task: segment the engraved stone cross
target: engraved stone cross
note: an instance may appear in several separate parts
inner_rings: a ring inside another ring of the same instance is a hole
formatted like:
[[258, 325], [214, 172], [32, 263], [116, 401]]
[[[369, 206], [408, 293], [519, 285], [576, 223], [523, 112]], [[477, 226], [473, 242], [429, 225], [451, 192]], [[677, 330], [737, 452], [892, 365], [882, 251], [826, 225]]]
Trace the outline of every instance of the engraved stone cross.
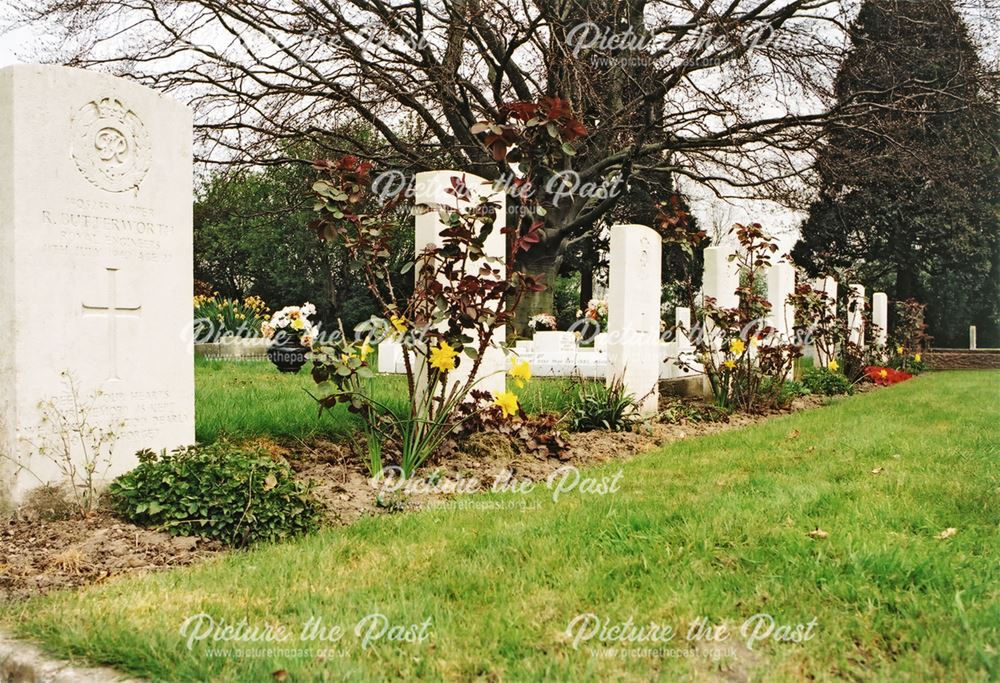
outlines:
[[106, 268], [108, 279], [107, 305], [94, 305], [82, 303], [85, 317], [106, 317], [108, 322], [109, 375], [108, 380], [120, 380], [118, 373], [118, 336], [117, 321], [119, 317], [125, 317], [138, 318], [141, 305], [131, 306], [123, 306], [118, 304], [117, 291], [117, 275], [118, 268]]

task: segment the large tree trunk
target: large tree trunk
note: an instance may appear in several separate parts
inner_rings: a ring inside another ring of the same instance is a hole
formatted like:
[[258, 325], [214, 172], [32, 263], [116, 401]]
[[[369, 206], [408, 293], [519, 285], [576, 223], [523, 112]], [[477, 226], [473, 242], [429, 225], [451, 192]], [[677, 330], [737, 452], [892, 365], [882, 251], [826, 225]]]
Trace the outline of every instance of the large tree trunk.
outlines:
[[897, 268], [895, 287], [895, 297], [897, 301], [902, 301], [911, 298], [917, 298], [917, 288], [916, 275], [913, 268], [907, 265], [902, 265]]
[[531, 333], [527, 323], [532, 316], [541, 313], [549, 313], [555, 316], [554, 297], [556, 281], [562, 260], [558, 253], [558, 242], [554, 248], [541, 242], [518, 257], [518, 270], [536, 277], [544, 274], [542, 282], [546, 287], [542, 292], [527, 292], [516, 310], [513, 333], [521, 338], [527, 336]]
[[581, 277], [579, 301], [579, 310], [585, 310], [588, 303], [593, 297], [593, 290], [594, 268], [591, 266], [581, 269]]

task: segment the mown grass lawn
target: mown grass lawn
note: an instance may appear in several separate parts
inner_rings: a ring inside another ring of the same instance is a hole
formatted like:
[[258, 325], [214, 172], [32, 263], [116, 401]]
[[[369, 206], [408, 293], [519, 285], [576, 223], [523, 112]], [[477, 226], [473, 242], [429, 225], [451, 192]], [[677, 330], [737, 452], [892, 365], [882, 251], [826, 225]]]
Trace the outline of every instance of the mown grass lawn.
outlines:
[[[361, 428], [359, 420], [342, 407], [319, 417], [316, 403], [310, 394], [318, 394], [306, 367], [298, 374], [282, 374], [268, 361], [238, 362], [200, 359], [196, 360], [196, 435], [200, 442], [214, 441], [223, 436], [234, 438], [249, 438], [267, 435], [278, 437], [307, 439], [316, 436], [345, 437]], [[536, 379], [521, 390], [514, 388], [527, 412], [563, 412], [569, 398], [576, 394], [572, 381], [561, 379]], [[406, 406], [406, 381], [403, 375], [381, 375], [374, 379], [376, 399], [397, 410]]]
[[[452, 680], [616, 680], [741, 679], [746, 673], [752, 680], [998, 680], [1000, 637], [1000, 372], [931, 374], [888, 389], [836, 401], [828, 407], [771, 420], [754, 427], [676, 443], [623, 464], [614, 463], [586, 474], [603, 478], [622, 470], [619, 492], [603, 496], [573, 493], [554, 500], [544, 487], [528, 495], [500, 494], [477, 498], [514, 509], [444, 509], [372, 519], [286, 544], [232, 555], [198, 566], [32, 600], [10, 608], [3, 619], [20, 635], [37, 639], [56, 655], [77, 656], [159, 680], [266, 681], [283, 669], [289, 681]], [[182, 622], [199, 613], [260, 628], [282, 625], [294, 634], [290, 643], [264, 644], [196, 642], [189, 652], [179, 631]], [[670, 644], [583, 641], [577, 650], [564, 634], [571, 619], [589, 612], [610, 623], [671, 625], [679, 632]], [[353, 630], [361, 618], [380, 612], [394, 625], [430, 623], [425, 643], [375, 642], [365, 649]], [[801, 643], [760, 640], [748, 652], [739, 626], [755, 614], [769, 613], [780, 625], [816, 622], [812, 639]], [[677, 653], [705, 653], [704, 646], [686, 640], [688, 623], [701, 617], [736, 632], [721, 645], [722, 660]], [[310, 617], [348, 632], [323, 658], [324, 643], [298, 641], [298, 632]], [[213, 648], [281, 647], [285, 653], [259, 657], [213, 656]], [[602, 657], [596, 653], [620, 646], [670, 649], [666, 656]], [[821, 540], [806, 535], [818, 527], [830, 534]], [[950, 526], [958, 531], [948, 539], [935, 538]]]

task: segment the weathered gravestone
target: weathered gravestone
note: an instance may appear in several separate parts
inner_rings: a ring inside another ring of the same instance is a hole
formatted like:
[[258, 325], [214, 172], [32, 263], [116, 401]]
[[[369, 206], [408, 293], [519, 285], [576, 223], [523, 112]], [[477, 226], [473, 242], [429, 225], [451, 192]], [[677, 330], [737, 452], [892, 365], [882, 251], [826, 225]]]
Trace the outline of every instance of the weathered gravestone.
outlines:
[[[452, 187], [451, 179], [455, 177], [464, 177], [466, 185], [473, 198], [473, 203], [460, 202], [459, 207], [464, 209], [475, 205], [479, 197], [486, 195], [500, 205], [492, 231], [485, 241], [484, 250], [488, 257], [496, 260], [486, 265], [499, 269], [503, 278], [506, 260], [506, 240], [502, 232], [506, 222], [506, 195], [501, 192], [494, 192], [490, 182], [473, 174], [446, 170], [417, 173], [415, 177], [415, 202], [418, 206], [456, 209], [456, 199], [446, 191]], [[493, 344], [484, 353], [476, 375], [476, 389], [499, 393], [505, 390], [505, 375], [507, 363], [503, 350], [498, 346], [504, 343], [506, 336], [504, 327], [500, 326], [492, 335]], [[415, 219], [415, 250], [418, 257], [430, 245], [440, 246], [444, 243], [440, 234], [445, 228], [436, 210], [419, 213]], [[467, 382], [475, 361], [463, 354], [459, 367], [448, 375], [449, 386], [456, 382]], [[482, 263], [478, 261], [470, 261], [466, 267], [466, 273], [477, 273]], [[418, 383], [426, 382], [426, 373], [418, 375]]]
[[771, 306], [768, 321], [769, 325], [773, 327], [779, 343], [789, 343], [794, 341], [795, 306], [788, 302], [788, 297], [795, 293], [795, 269], [788, 261], [779, 261], [768, 268], [766, 277], [767, 289], [767, 298]]
[[865, 331], [864, 318], [866, 302], [865, 293], [865, 286], [858, 284], [850, 284], [849, 288], [847, 317], [848, 321], [848, 341], [859, 346], [864, 346], [865, 342]]
[[872, 298], [872, 313], [871, 313], [874, 336], [873, 343], [879, 348], [884, 350], [887, 344], [888, 338], [888, 298], [886, 293], [882, 292], [875, 292]]
[[616, 225], [611, 228], [608, 308], [609, 312], [608, 337], [608, 382], [622, 381], [626, 392], [634, 396], [643, 415], [655, 414], [658, 409], [658, 388], [661, 361], [660, 326], [661, 265], [662, 243], [660, 235], [649, 227], [638, 225]]
[[[78, 402], [94, 404], [83, 415], [99, 432], [115, 432], [108, 471], [100, 464], [96, 473], [111, 478], [135, 466], [135, 451], [176, 447], [194, 442], [194, 389], [191, 323], [192, 265], [192, 199], [191, 116], [184, 106], [136, 84], [106, 75], [62, 67], [23, 65], [0, 69], [0, 316], [5, 321], [0, 330], [0, 477], [0, 502], [18, 502], [30, 487], [65, 479], [57, 462], [61, 448], [52, 448], [81, 417], [68, 384], [72, 378]], [[84, 467], [86, 436], [72, 434], [70, 456], [78, 468]]]
[[712, 246], [704, 249], [703, 292], [705, 297], [711, 297], [715, 299], [718, 306], [724, 308], [735, 308], [739, 306], [739, 298], [736, 291], [739, 286], [739, 267], [735, 260], [729, 259], [733, 252], [729, 248], [721, 246]]

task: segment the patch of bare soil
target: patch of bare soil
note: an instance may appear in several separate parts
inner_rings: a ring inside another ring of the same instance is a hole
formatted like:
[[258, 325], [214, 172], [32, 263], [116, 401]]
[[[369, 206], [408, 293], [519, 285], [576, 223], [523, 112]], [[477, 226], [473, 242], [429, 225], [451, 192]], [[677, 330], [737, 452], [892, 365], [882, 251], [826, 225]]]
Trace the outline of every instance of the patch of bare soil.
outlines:
[[[697, 401], [671, 399], [664, 406], [672, 422], [644, 425], [632, 432], [593, 432], [565, 434], [569, 449], [557, 456], [518, 450], [517, 441], [496, 433], [477, 433], [458, 445], [458, 450], [424, 465], [422, 476], [433, 485], [411, 493], [396, 492], [391, 485], [372, 486], [357, 444], [319, 440], [282, 442], [262, 438], [254, 442], [276, 457], [288, 460], [300, 480], [310, 482], [329, 525], [347, 525], [362, 517], [443, 505], [468, 492], [490, 490], [498, 482], [539, 482], [566, 465], [583, 467], [613, 460], [626, 460], [665, 443], [749, 425], [769, 417], [740, 414], [725, 416]], [[180, 538], [131, 525], [103, 511], [83, 519], [69, 517], [50, 499], [17, 519], [0, 523], [0, 600], [17, 599], [51, 590], [98, 583], [115, 576], [189, 564], [225, 551], [218, 542], [195, 538]], [[785, 413], [823, 405], [825, 398], [811, 396], [797, 399]], [[462, 489], [457, 493], [432, 484], [442, 481], [460, 481]]]
[[[613, 460], [624, 461], [644, 452], [670, 442], [747, 426], [777, 415], [817, 407], [827, 402], [824, 397], [809, 396], [796, 399], [789, 408], [762, 415], [724, 414], [696, 400], [669, 399], [665, 406], [673, 409], [670, 413], [675, 421], [643, 425], [630, 432], [595, 431], [563, 434], [569, 450], [556, 455], [520, 450], [517, 441], [493, 432], [474, 434], [460, 444], [457, 451], [425, 463], [420, 475], [423, 484], [408, 492], [396, 481], [374, 486], [365, 468], [362, 451], [352, 452], [356, 445], [319, 440], [281, 444], [269, 441], [257, 441], [275, 456], [287, 459], [301, 480], [313, 482], [313, 491], [331, 524], [348, 524], [362, 517], [439, 506], [471, 492], [503, 487], [504, 482], [540, 482], [565, 466], [585, 467]], [[443, 482], [453, 482], [461, 490], [451, 491]]]
[[184, 565], [215, 555], [223, 549], [216, 541], [191, 537], [173, 537], [126, 523], [103, 511], [88, 517], [46, 521], [29, 514], [0, 524], [0, 600], [21, 598], [55, 589], [93, 584], [121, 574], [148, 571], [160, 568]]

